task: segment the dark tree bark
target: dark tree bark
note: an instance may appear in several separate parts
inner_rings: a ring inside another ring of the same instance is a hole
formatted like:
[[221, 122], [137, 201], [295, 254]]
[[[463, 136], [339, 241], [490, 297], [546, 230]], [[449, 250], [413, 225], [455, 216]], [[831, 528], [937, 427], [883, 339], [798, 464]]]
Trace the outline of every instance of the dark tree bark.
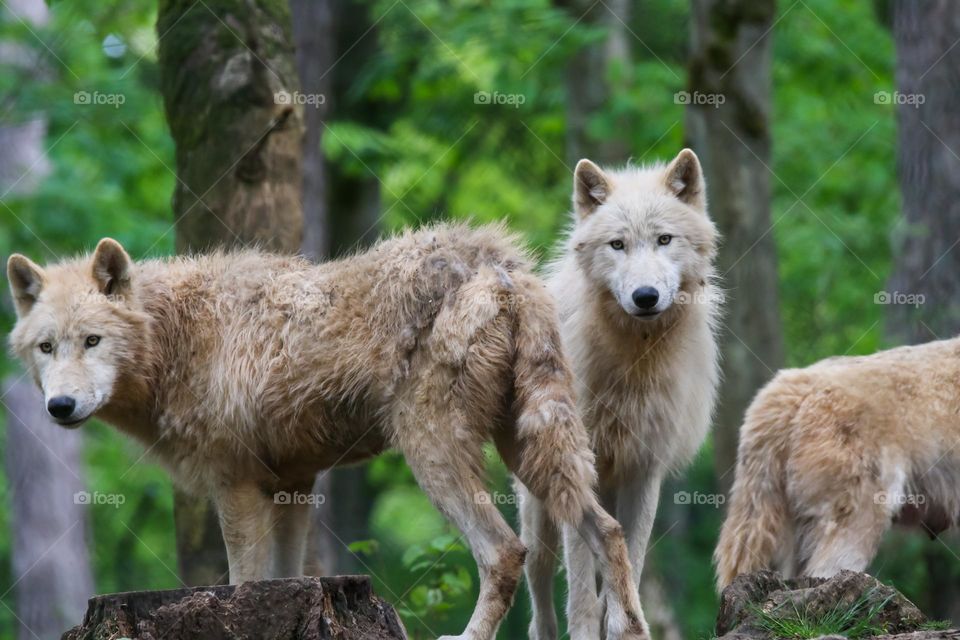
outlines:
[[161, 0], [158, 18], [159, 46], [161, 85], [166, 114], [176, 146], [177, 182], [172, 202], [177, 221], [177, 250], [184, 251], [206, 250], [214, 246], [255, 244], [273, 250], [291, 252], [300, 250], [303, 225], [301, 206], [302, 111], [292, 98], [299, 86], [294, 62], [289, 11], [285, 0], [216, 0], [198, 4], [189, 0]]
[[920, 342], [956, 335], [960, 329], [960, 251], [956, 245], [960, 236], [960, 157], [960, 49], [954, 46], [960, 36], [960, 6], [948, 0], [913, 1], [905, 0], [894, 4], [894, 32], [897, 51], [896, 74], [897, 88], [901, 97], [922, 96], [923, 104], [901, 104], [897, 106], [898, 138], [898, 175], [902, 193], [904, 224], [896, 237], [900, 240], [889, 285], [890, 292], [924, 296], [924, 304], [891, 304], [889, 308], [889, 330], [897, 342]]
[[165, 640], [187, 640], [240, 637], [279, 640], [405, 640], [407, 636], [400, 620], [390, 604], [375, 595], [367, 576], [341, 576], [330, 578], [302, 578], [249, 582], [236, 586], [122, 593], [92, 597], [82, 624], [64, 633], [63, 640], [86, 640], [90, 638], [161, 638]]
[[[900, 0], [894, 3], [894, 34], [897, 53], [896, 67], [898, 142], [897, 168], [902, 195], [904, 224], [898, 228], [894, 267], [888, 286], [888, 332], [893, 343], [914, 343], [955, 336], [960, 332], [960, 198], [960, 49], [955, 45], [960, 38], [960, 6], [948, 0]], [[930, 615], [960, 621], [960, 590], [954, 569], [956, 560], [943, 545], [934, 543], [923, 548], [931, 600]]]
[[776, 10], [775, 0], [693, 0], [692, 5], [692, 34], [688, 92], [692, 97], [687, 111], [688, 141], [702, 161], [706, 174], [711, 213], [723, 236], [718, 262], [721, 284], [728, 293], [722, 335], [722, 358], [728, 374], [721, 386], [714, 435], [716, 473], [721, 490], [729, 490], [733, 477], [739, 428], [745, 410], [755, 393], [783, 363], [782, 331], [779, 311], [777, 255], [771, 228], [770, 201], [770, 136], [772, 24]]
[[[167, 117], [176, 146], [176, 170], [178, 178], [173, 199], [178, 251], [185, 252], [254, 244], [271, 250], [294, 253], [301, 249], [303, 218], [300, 202], [303, 123], [302, 109], [292, 97], [299, 87], [292, 48], [291, 21], [286, 0], [215, 0], [198, 4], [188, 0], [160, 0], [158, 23], [161, 85]], [[206, 501], [176, 493], [175, 508], [180, 574], [187, 585], [212, 584], [226, 579], [226, 558], [215, 514]]]

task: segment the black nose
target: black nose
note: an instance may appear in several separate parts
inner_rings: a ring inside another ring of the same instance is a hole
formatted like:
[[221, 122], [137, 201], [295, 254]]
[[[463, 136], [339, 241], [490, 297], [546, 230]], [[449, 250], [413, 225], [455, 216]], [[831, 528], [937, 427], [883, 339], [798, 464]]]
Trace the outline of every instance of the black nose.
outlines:
[[652, 287], [647, 286], [638, 288], [632, 293], [632, 298], [637, 307], [648, 310], [656, 306], [659, 299], [659, 294], [658, 290]]
[[71, 416], [76, 406], [75, 398], [67, 396], [57, 396], [52, 398], [48, 401], [47, 408], [49, 414], [55, 418], [61, 419], [65, 419]]

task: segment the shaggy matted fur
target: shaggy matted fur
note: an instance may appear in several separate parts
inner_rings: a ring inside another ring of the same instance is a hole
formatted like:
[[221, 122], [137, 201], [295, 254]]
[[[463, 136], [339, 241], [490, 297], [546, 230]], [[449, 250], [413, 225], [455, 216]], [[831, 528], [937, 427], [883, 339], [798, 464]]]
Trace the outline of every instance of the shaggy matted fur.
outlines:
[[921, 526], [933, 536], [959, 523], [960, 506], [960, 338], [897, 348], [867, 356], [829, 358], [803, 369], [783, 370], [761, 390], [747, 411], [740, 437], [736, 477], [727, 515], [715, 554], [719, 589], [729, 584], [737, 575], [777, 565], [784, 573], [828, 577], [842, 570], [864, 571], [874, 557], [884, 532], [894, 523]]
[[[558, 259], [549, 268], [548, 287], [559, 305], [562, 338], [573, 365], [580, 409], [596, 455], [601, 495], [605, 507], [624, 525], [635, 582], [638, 586], [664, 475], [689, 463], [708, 433], [718, 379], [717, 351], [713, 329], [719, 310], [719, 293], [713, 285], [716, 232], [706, 210], [705, 185], [700, 165], [694, 153], [685, 149], [670, 164], [610, 171], [582, 159], [576, 168], [574, 183], [574, 224]], [[533, 599], [534, 616], [529, 636], [537, 640], [551, 640], [558, 634], [551, 590], [558, 531], [540, 511], [540, 502], [524, 495], [521, 503], [522, 537], [530, 552], [526, 572]], [[594, 640], [600, 636], [603, 604], [596, 588], [596, 567], [589, 551], [571, 529], [565, 528], [563, 538], [569, 588], [568, 617], [571, 640]]]
[[118, 242], [103, 239], [93, 255], [42, 268], [20, 255], [10, 257], [8, 272], [19, 318], [10, 342], [43, 390], [50, 413], [64, 426], [76, 426], [94, 414], [141, 440], [183, 486], [211, 496], [217, 504], [229, 558], [231, 582], [301, 573], [308, 504], [276, 504], [275, 491], [309, 491], [317, 470], [362, 460], [392, 446], [402, 451], [425, 492], [468, 538], [482, 575], [479, 601], [462, 638], [492, 639], [513, 598], [526, 550], [485, 494], [482, 445], [492, 439], [510, 468], [546, 505], [552, 519], [575, 526], [598, 557], [617, 593], [616, 638], [642, 638], [648, 635], [637, 596], [630, 585], [626, 548], [619, 525], [601, 509], [593, 493], [595, 473], [586, 435], [575, 408], [571, 376], [561, 348], [553, 303], [514, 240], [497, 227], [473, 228], [463, 225], [404, 233], [360, 255], [316, 266], [298, 258], [243, 252], [133, 263]]

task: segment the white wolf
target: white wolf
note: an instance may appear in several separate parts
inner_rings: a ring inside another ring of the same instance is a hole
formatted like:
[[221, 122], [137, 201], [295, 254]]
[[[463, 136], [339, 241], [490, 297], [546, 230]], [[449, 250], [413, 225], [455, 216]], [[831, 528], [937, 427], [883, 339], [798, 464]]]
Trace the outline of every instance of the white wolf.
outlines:
[[648, 638], [637, 594], [631, 587], [627, 549], [620, 526], [601, 509], [594, 493], [593, 456], [575, 405], [572, 379], [561, 345], [553, 302], [513, 239], [498, 228], [459, 225], [426, 229], [383, 241], [366, 253], [318, 266], [293, 257], [244, 252], [134, 263], [116, 241], [104, 239], [93, 255], [42, 268], [19, 254], [9, 258], [8, 272], [18, 317], [10, 342], [44, 392], [48, 412], [61, 425], [74, 428], [93, 415], [140, 439], [186, 488], [214, 497], [227, 547], [231, 582], [301, 574], [309, 502], [275, 499], [279, 492], [309, 492], [316, 471], [369, 458], [390, 446], [401, 450], [425, 492], [468, 539], [482, 575], [478, 602], [462, 639], [491, 640], [511, 603], [526, 550], [489, 499], [483, 479], [483, 442], [494, 441], [510, 469], [545, 503], [551, 518], [577, 527], [600, 558], [605, 578], [615, 584], [617, 614], [610, 638], [638, 640]]
[[[708, 433], [719, 375], [714, 329], [719, 313], [719, 292], [713, 283], [717, 232], [707, 213], [704, 178], [696, 154], [685, 149], [668, 165], [605, 171], [586, 159], [577, 164], [574, 180], [574, 222], [561, 254], [549, 268], [548, 285], [560, 309], [562, 340], [573, 365], [580, 411], [592, 439], [600, 482], [601, 498], [625, 528], [635, 585], [638, 586], [664, 476], [690, 462]], [[529, 637], [541, 640], [556, 638], [557, 625], [552, 603], [552, 582], [558, 530], [544, 515], [540, 502], [521, 487], [522, 538], [529, 550], [526, 573], [535, 611]], [[599, 637], [608, 584], [597, 595], [596, 567], [580, 535], [564, 527], [563, 536], [569, 590], [568, 621], [572, 640], [594, 640]]]

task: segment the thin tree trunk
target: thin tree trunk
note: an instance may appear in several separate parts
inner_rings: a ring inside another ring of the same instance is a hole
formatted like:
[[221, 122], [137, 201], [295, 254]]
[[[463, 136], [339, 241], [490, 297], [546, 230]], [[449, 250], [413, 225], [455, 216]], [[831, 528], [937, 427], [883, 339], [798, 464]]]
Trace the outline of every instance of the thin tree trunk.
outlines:
[[[960, 38], [960, 6], [949, 0], [899, 0], [894, 3], [894, 32], [897, 54], [896, 66], [898, 141], [898, 174], [902, 194], [904, 222], [896, 249], [894, 269], [888, 284], [888, 332], [895, 343], [917, 343], [960, 334], [960, 246], [960, 159], [956, 156], [960, 148], [960, 49], [955, 45]], [[944, 545], [933, 543], [924, 547], [924, 560], [931, 589], [931, 617], [960, 620], [960, 589], [953, 572], [955, 560]]]
[[724, 369], [729, 372], [721, 386], [714, 435], [716, 473], [721, 490], [727, 491], [732, 483], [739, 429], [746, 408], [755, 393], [783, 363], [782, 331], [779, 311], [777, 253], [771, 229], [770, 200], [770, 136], [772, 23], [776, 10], [775, 0], [693, 0], [692, 5], [692, 33], [688, 91], [691, 97], [687, 113], [688, 137], [706, 172], [710, 211], [723, 237], [718, 263], [724, 289], [728, 292], [722, 342]]
[[[43, 396], [28, 375], [12, 374], [4, 380], [0, 398], [5, 410], [6, 436], [5, 469], [11, 496], [11, 551], [17, 639], [52, 640], [82, 616], [87, 598], [93, 593], [94, 585], [87, 542], [88, 525], [87, 510], [83, 496], [82, 431], [65, 429], [53, 424], [45, 412]], [[0, 124], [0, 197], [9, 193], [30, 194], [50, 171], [50, 163], [43, 157], [48, 124], [43, 114], [32, 114], [26, 121]], [[47, 23], [49, 14], [44, 0], [10, 0], [0, 12], [11, 12], [35, 28]], [[34, 74], [42, 70], [33, 68], [40, 57], [18, 41], [0, 41], [0, 54], [11, 64], [21, 64]], [[1, 19], [13, 20], [13, 16], [5, 15]]]
[[[331, 83], [333, 75], [335, 32], [332, 3], [328, 0], [290, 0], [298, 72], [302, 94], [306, 97], [304, 108], [303, 169], [302, 199], [304, 220], [303, 255], [316, 261], [329, 257], [331, 240], [330, 215], [328, 204], [329, 174], [321, 146], [325, 123], [328, 119], [331, 107]], [[305, 567], [306, 575], [334, 574], [337, 570], [336, 561], [340, 544], [333, 533], [333, 520], [332, 501], [328, 500], [316, 506], [312, 512]], [[317, 476], [312, 490], [314, 494], [328, 496], [333, 494], [330, 472], [321, 472]]]
[[588, 0], [558, 0], [557, 5], [566, 8], [572, 18], [585, 26], [606, 28], [607, 36], [601, 40], [588, 44], [570, 56], [565, 72], [567, 116], [566, 159], [571, 170], [580, 158], [589, 158], [602, 164], [621, 164], [626, 161], [631, 152], [623, 139], [597, 139], [590, 134], [588, 124], [591, 117], [606, 106], [611, 96], [609, 80], [612, 66], [617, 65], [626, 70], [630, 60], [630, 37], [626, 25], [629, 21], [630, 3], [626, 0], [611, 0], [599, 3]]
[[[294, 253], [301, 249], [303, 218], [301, 206], [303, 113], [294, 97], [299, 86], [293, 56], [290, 13], [284, 0], [221, 0], [198, 4], [190, 0], [161, 0], [158, 17], [159, 47], [161, 85], [167, 117], [176, 146], [177, 183], [173, 198], [177, 250], [183, 252], [206, 250], [216, 246], [238, 246], [254, 244], [271, 250]], [[190, 586], [224, 581], [227, 569], [226, 558], [215, 515], [206, 500], [188, 497], [178, 492], [174, 498], [180, 577]]]
[[3, 402], [6, 408], [6, 470], [12, 497], [12, 514], [13, 536], [11, 550], [17, 607], [18, 628], [17, 637], [21, 640], [55, 640], [66, 629], [82, 617], [94, 587], [86, 538], [88, 501], [82, 499], [85, 487], [82, 477], [82, 439], [80, 430], [67, 430], [52, 423], [45, 412], [42, 395], [29, 378], [8, 378], [3, 385]]

